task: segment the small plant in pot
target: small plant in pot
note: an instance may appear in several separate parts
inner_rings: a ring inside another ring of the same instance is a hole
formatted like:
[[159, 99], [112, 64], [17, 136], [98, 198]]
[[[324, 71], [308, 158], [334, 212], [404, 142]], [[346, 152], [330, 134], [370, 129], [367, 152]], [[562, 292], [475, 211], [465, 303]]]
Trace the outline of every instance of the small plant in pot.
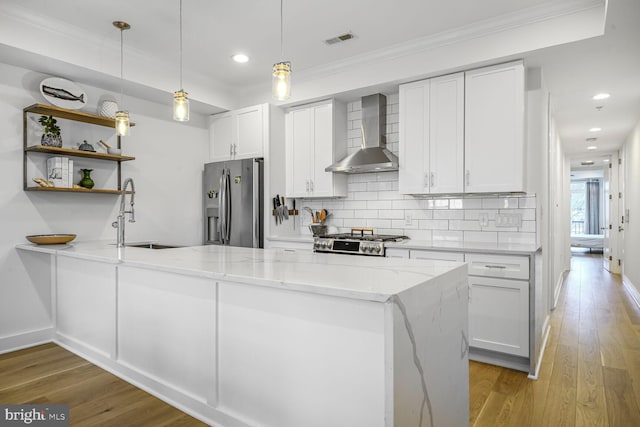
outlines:
[[38, 121], [43, 128], [44, 132], [41, 138], [41, 145], [46, 146], [62, 147], [63, 144], [60, 132], [60, 128], [57, 124], [57, 120], [51, 116], [41, 116]]

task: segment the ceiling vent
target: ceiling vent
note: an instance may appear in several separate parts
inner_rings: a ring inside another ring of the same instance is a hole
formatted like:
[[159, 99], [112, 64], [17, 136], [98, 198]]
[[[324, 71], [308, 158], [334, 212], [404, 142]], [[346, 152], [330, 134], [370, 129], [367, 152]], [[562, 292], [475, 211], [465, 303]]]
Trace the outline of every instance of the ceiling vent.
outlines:
[[332, 38], [327, 39], [323, 42], [328, 45], [332, 45], [350, 40], [355, 38], [354, 34], [350, 32], [347, 33], [343, 34], [342, 34]]
[[583, 166], [590, 166], [594, 165], [594, 161], [582, 161], [581, 164]]

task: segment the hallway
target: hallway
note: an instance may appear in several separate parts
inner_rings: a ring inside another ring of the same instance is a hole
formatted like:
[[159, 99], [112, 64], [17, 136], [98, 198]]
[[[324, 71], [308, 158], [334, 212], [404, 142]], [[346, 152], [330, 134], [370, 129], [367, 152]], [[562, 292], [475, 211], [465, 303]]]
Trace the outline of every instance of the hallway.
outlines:
[[470, 363], [470, 426], [600, 426], [619, 427], [640, 426], [640, 311], [624, 288], [619, 277], [602, 270], [602, 255], [573, 253], [572, 268], [563, 286], [556, 310], [551, 314], [551, 330], [538, 381], [529, 381], [525, 373], [474, 362]]

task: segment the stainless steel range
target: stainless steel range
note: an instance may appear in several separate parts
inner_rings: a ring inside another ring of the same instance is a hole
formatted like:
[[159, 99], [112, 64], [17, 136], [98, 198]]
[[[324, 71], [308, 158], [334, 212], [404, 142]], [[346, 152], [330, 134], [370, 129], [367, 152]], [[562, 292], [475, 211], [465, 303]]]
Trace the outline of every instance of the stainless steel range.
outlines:
[[408, 236], [396, 235], [385, 235], [373, 234], [373, 229], [369, 228], [353, 228], [350, 233], [331, 234], [322, 236], [316, 236], [314, 239], [314, 252], [338, 253], [373, 256], [385, 256], [385, 242], [396, 242], [408, 239]]

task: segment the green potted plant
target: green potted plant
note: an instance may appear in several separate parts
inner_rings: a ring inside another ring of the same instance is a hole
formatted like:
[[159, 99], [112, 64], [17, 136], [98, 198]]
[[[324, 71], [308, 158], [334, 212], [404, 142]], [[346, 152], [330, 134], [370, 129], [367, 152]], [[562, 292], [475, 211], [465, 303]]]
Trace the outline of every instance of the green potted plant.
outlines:
[[46, 146], [62, 147], [62, 140], [60, 130], [61, 132], [60, 128], [57, 124], [57, 120], [51, 116], [41, 116], [38, 121], [43, 128], [44, 133], [41, 138], [41, 145]]

